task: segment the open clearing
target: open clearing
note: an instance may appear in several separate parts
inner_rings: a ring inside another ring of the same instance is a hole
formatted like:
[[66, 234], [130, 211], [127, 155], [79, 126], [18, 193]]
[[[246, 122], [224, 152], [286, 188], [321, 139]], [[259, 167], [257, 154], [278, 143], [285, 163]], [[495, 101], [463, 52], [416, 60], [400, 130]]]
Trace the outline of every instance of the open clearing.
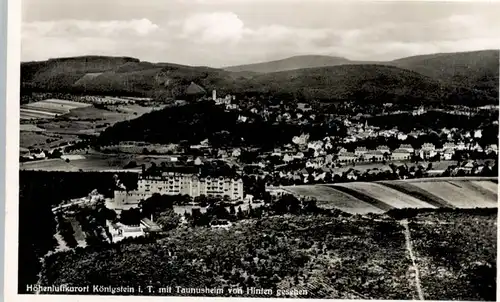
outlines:
[[478, 190], [474, 190], [464, 185], [457, 184], [457, 181], [449, 182], [444, 181], [442, 182], [414, 182], [411, 184], [445, 200], [449, 203], [457, 207], [462, 208], [489, 207], [497, 207], [497, 199], [493, 199], [487, 196], [482, 195]]
[[335, 185], [351, 189], [381, 201], [389, 205], [394, 208], [433, 208], [435, 207], [425, 202], [415, 198], [409, 195], [399, 192], [393, 189], [389, 188], [377, 183], [357, 182], [347, 183]]
[[327, 186], [303, 185], [305, 186], [292, 186], [284, 188], [285, 190], [290, 192], [295, 195], [313, 197], [317, 199], [318, 206], [328, 209], [336, 208], [352, 214], [380, 213], [384, 211], [359, 199]]
[[71, 101], [54, 99], [49, 99], [33, 103], [27, 104], [21, 106], [21, 119], [53, 118], [57, 116], [66, 114], [75, 109], [80, 108], [91, 106], [91, 104], [80, 103]]
[[325, 185], [306, 185], [281, 187], [293, 194], [302, 197], [315, 197], [318, 201], [318, 205], [324, 208], [336, 208], [351, 213], [365, 214], [369, 212], [378, 213], [395, 208], [435, 208], [439, 207], [462, 208], [486, 207], [493, 208], [497, 207], [497, 188], [496, 177], [462, 177], [448, 178], [432, 178], [374, 182], [375, 183], [361, 182], [341, 183]]

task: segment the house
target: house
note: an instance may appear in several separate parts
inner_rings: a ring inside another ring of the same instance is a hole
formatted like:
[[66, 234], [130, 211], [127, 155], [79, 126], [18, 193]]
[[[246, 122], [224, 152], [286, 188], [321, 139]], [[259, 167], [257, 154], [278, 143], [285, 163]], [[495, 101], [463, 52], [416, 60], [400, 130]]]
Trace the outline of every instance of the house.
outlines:
[[452, 150], [456, 150], [458, 147], [455, 143], [449, 142], [445, 143], [443, 146], [443, 150], [451, 149]]
[[136, 226], [128, 226], [121, 223], [114, 223], [108, 220], [107, 220], [106, 224], [107, 223], [109, 234], [110, 232], [112, 239], [111, 237], [112, 242], [118, 242], [126, 238], [134, 238], [141, 237], [145, 235], [144, 229], [140, 225]]
[[299, 152], [292, 157], [295, 159], [299, 159], [299, 160], [304, 158], [304, 153], [300, 152]]
[[357, 161], [358, 157], [358, 156], [355, 155], [355, 153], [350, 152], [346, 152], [338, 155], [338, 161], [341, 162], [352, 162]]
[[391, 157], [392, 160], [408, 160], [411, 158], [411, 154], [408, 150], [399, 148], [401, 149], [397, 149], [392, 152]]
[[399, 140], [403, 140], [403, 141], [407, 139], [408, 135], [404, 133], [401, 132], [397, 134], [397, 139]]
[[46, 153], [43, 151], [38, 152], [40, 153], [32, 153], [33, 158], [36, 159], [45, 159], [46, 157]]
[[368, 152], [367, 148], [365, 147], [357, 147], [355, 150], [354, 154], [357, 156], [359, 156], [363, 155]]
[[240, 148], [237, 148], [233, 149], [232, 153], [232, 157], [239, 157], [241, 154], [241, 150]]
[[442, 154], [444, 160], [451, 160], [453, 157], [455, 153], [454, 149], [448, 148], [447, 150], [446, 148]]
[[408, 151], [410, 153], [414, 153], [414, 148], [409, 144], [401, 144], [399, 148], [400, 149]]
[[424, 143], [421, 148], [421, 150], [425, 152], [432, 151], [436, 149], [434, 144], [430, 143]]
[[367, 152], [363, 155], [365, 159], [365, 161], [383, 161], [384, 159], [384, 155], [381, 151], [377, 150], [373, 151], [373, 150]]
[[383, 154], [386, 153], [390, 153], [390, 149], [387, 146], [383, 145], [379, 145], [381, 146], [377, 146], [376, 150], [377, 150], [383, 153]]
[[238, 122], [240, 122], [245, 123], [248, 119], [248, 117], [240, 115], [238, 117]]
[[224, 219], [217, 219], [210, 222], [210, 226], [211, 228], [222, 229], [227, 229], [231, 227], [232, 225], [233, 224], [229, 221]]
[[477, 143], [475, 145], [471, 146], [471, 149], [478, 152], [483, 152], [483, 148]]
[[321, 149], [323, 146], [323, 142], [321, 141], [315, 141], [313, 142], [309, 142], [307, 147], [310, 149], [317, 150]]
[[301, 134], [303, 135], [293, 137], [292, 140], [293, 143], [299, 145], [303, 145], [307, 144], [307, 143], [309, 139], [309, 134]]
[[491, 153], [493, 152], [497, 154], [498, 154], [498, 148], [497, 144], [494, 144], [487, 146], [486, 151], [487, 153]]
[[346, 176], [347, 179], [352, 180], [357, 180], [358, 176], [354, 173], [354, 170], [351, 170]]
[[458, 142], [457, 145], [456, 149], [459, 150], [465, 150], [466, 148], [465, 143], [463, 142]]
[[203, 163], [200, 157], [197, 157], [194, 161], [194, 165], [199, 166], [203, 164]]
[[482, 130], [480, 129], [476, 130], [474, 132], [474, 138], [481, 138], [482, 136]]
[[349, 152], [347, 150], [347, 149], [342, 147], [337, 153], [339, 155], [343, 153]]
[[283, 160], [285, 162], [290, 162], [294, 160], [294, 157], [292, 155], [286, 154], [285, 153]]

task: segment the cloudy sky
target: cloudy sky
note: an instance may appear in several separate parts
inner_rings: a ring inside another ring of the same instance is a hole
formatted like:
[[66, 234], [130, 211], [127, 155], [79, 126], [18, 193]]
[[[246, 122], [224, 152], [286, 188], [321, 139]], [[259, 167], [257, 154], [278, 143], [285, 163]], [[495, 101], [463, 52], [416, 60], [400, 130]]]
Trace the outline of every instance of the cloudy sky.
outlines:
[[132, 56], [146, 61], [175, 63], [218, 67], [277, 59], [304, 54], [316, 54], [340, 56], [357, 60], [388, 60], [418, 54], [500, 48], [500, 2], [447, 2], [379, 1], [273, 0], [23, 0], [22, 61], [91, 54], [102, 55]]

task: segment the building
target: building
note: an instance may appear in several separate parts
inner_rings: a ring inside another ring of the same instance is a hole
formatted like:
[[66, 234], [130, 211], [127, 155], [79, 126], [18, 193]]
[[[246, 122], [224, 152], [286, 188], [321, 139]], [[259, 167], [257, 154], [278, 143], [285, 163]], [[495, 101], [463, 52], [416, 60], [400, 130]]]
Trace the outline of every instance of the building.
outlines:
[[212, 92], [212, 100], [215, 101], [217, 100], [217, 94], [215, 88]]
[[453, 157], [455, 153], [454, 149], [448, 148], [450, 149], [445, 149], [443, 153], [443, 159], [446, 160], [451, 160]]
[[355, 155], [357, 156], [361, 156], [368, 152], [367, 148], [365, 147], [357, 147], [355, 150]]
[[137, 204], [142, 200], [146, 199], [157, 193], [163, 195], [188, 195], [192, 197], [196, 197], [201, 195], [217, 197], [221, 198], [227, 195], [232, 200], [243, 200], [244, 196], [243, 189], [243, 183], [241, 179], [218, 177], [211, 177], [201, 178], [197, 175], [193, 174], [170, 172], [164, 172], [159, 176], [145, 176], [141, 175], [138, 182], [138, 189], [133, 191], [115, 190], [114, 195], [114, 200], [117, 207], [124, 205]]
[[365, 161], [383, 161], [384, 159], [384, 155], [381, 151], [375, 150], [377, 151], [369, 151], [364, 154]]
[[487, 146], [486, 151], [488, 153], [494, 152], [494, 153], [498, 154], [498, 146], [496, 144], [492, 144], [492, 145]]
[[390, 153], [390, 151], [389, 147], [388, 147], [384, 145], [379, 145], [381, 146], [377, 146], [376, 150], [381, 152], [384, 153]]
[[145, 234], [143, 227], [139, 225], [137, 226], [131, 226], [125, 225], [121, 223], [114, 223], [108, 220], [107, 223], [108, 230], [111, 235], [111, 240], [113, 243], [118, 242], [126, 238], [135, 238], [144, 236]]
[[400, 149], [402, 149], [408, 151], [410, 153], [414, 153], [414, 148], [409, 144], [401, 144], [399, 148]]
[[399, 148], [393, 151], [391, 157], [392, 160], [407, 160], [411, 159], [411, 154], [408, 150]]
[[424, 143], [421, 148], [421, 150], [423, 150], [425, 152], [431, 151], [436, 149], [434, 144], [430, 143]]
[[353, 162], [358, 160], [358, 156], [354, 153], [350, 152], [343, 152], [345, 153], [340, 153], [338, 156], [338, 161], [341, 162]]
[[443, 150], [445, 150], [450, 149], [455, 150], [459, 147], [458, 146], [454, 144], [456, 143], [451, 142], [446, 142], [443, 146]]

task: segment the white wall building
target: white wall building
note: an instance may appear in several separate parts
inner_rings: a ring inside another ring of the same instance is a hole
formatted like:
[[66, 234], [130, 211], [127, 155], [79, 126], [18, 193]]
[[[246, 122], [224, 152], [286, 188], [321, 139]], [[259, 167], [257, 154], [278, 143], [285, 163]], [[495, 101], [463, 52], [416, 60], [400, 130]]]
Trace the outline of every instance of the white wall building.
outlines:
[[192, 174], [185, 174], [170, 172], [165, 172], [160, 176], [141, 176], [138, 182], [138, 189], [134, 191], [115, 190], [114, 195], [115, 204], [118, 206], [126, 204], [137, 204], [141, 200], [146, 199], [157, 193], [163, 195], [188, 195], [192, 197], [196, 197], [201, 195], [217, 197], [224, 197], [226, 194], [232, 200], [243, 200], [244, 195], [243, 190], [243, 183], [241, 179], [237, 179], [218, 177], [211, 177], [201, 178]]

